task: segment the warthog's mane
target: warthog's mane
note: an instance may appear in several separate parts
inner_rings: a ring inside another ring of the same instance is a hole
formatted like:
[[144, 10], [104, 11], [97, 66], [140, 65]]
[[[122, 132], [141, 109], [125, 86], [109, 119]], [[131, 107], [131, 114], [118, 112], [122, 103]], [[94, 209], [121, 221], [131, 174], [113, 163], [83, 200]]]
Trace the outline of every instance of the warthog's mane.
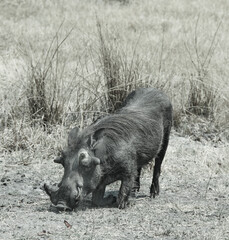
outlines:
[[90, 133], [94, 133], [102, 130], [106, 136], [113, 140], [115, 143], [119, 143], [121, 140], [128, 141], [132, 140], [133, 136], [138, 137], [144, 138], [142, 137], [152, 136], [157, 130], [161, 130], [160, 121], [156, 121], [155, 119], [152, 119], [146, 114], [142, 111], [127, 111], [126, 113], [122, 112], [110, 115], [103, 118], [93, 124], [90, 128]]

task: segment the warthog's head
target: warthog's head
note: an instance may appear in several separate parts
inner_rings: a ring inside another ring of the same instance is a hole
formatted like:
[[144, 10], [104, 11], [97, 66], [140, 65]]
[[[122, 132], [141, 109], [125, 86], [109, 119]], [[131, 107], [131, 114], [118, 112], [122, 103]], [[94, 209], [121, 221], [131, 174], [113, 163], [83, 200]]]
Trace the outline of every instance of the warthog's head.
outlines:
[[53, 161], [63, 165], [64, 169], [64, 174], [62, 179], [58, 186], [50, 186], [47, 184], [43, 185], [46, 192], [50, 197], [52, 203], [60, 210], [71, 210], [75, 208], [79, 203], [82, 198], [91, 192], [96, 189], [101, 178], [100, 159], [96, 157], [94, 152], [89, 147], [91, 144], [88, 143], [89, 139], [82, 136], [79, 132], [78, 128], [74, 128], [69, 134], [67, 150], [63, 152], [61, 156]]

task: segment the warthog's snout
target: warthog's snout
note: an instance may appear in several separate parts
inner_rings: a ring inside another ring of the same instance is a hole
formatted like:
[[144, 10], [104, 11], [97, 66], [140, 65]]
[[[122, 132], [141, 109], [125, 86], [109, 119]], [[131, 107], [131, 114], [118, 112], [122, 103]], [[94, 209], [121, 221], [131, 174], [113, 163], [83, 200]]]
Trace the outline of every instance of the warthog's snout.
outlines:
[[47, 184], [44, 184], [44, 189], [46, 193], [50, 196], [50, 199], [51, 201], [58, 210], [63, 211], [70, 211], [77, 207], [80, 201], [81, 192], [81, 188], [78, 187], [77, 189], [73, 190], [69, 188], [63, 187], [63, 186], [59, 188], [56, 186], [51, 186]]

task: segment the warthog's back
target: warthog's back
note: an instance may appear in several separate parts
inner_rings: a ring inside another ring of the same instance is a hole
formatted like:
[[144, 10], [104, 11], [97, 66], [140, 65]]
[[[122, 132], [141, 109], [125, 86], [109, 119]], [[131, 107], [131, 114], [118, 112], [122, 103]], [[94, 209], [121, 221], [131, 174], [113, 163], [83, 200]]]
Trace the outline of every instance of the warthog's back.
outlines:
[[168, 121], [171, 123], [172, 119], [172, 106], [169, 99], [168, 98], [163, 92], [157, 89], [151, 88], [140, 88], [142, 89], [138, 89], [130, 94], [127, 98], [123, 105], [123, 108], [119, 111], [120, 113], [135, 112], [139, 112], [143, 114], [145, 114], [150, 118], [152, 118], [156, 120], [163, 118], [163, 122]]

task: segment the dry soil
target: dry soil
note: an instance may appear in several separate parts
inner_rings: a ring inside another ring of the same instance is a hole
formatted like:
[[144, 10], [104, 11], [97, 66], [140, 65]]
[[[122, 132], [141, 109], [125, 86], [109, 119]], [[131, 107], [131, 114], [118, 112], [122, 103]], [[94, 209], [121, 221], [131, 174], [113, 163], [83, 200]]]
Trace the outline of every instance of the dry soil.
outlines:
[[[152, 171], [148, 166], [143, 172], [141, 179], [141, 188], [138, 194], [130, 199], [130, 204], [125, 210], [120, 210], [114, 207], [96, 208], [91, 206], [90, 195], [74, 212], [58, 212], [51, 208], [49, 199], [42, 189], [43, 183], [47, 181], [54, 183], [60, 180], [62, 173], [61, 167], [51, 161], [46, 161], [34, 158], [27, 166], [22, 158], [18, 160], [15, 153], [1, 155], [0, 162], [1, 171], [0, 194], [0, 239], [103, 239], [198, 239], [229, 239], [229, 165], [228, 158], [229, 148], [227, 143], [220, 142], [216, 144], [205, 141], [200, 142], [179, 136], [174, 132], [171, 137], [169, 147], [163, 163], [162, 174], [160, 179], [161, 187], [161, 194], [154, 199], [149, 199], [149, 189], [152, 177]], [[117, 195], [120, 183], [117, 182], [107, 187], [107, 192]], [[25, 151], [22, 156], [27, 156]]]

